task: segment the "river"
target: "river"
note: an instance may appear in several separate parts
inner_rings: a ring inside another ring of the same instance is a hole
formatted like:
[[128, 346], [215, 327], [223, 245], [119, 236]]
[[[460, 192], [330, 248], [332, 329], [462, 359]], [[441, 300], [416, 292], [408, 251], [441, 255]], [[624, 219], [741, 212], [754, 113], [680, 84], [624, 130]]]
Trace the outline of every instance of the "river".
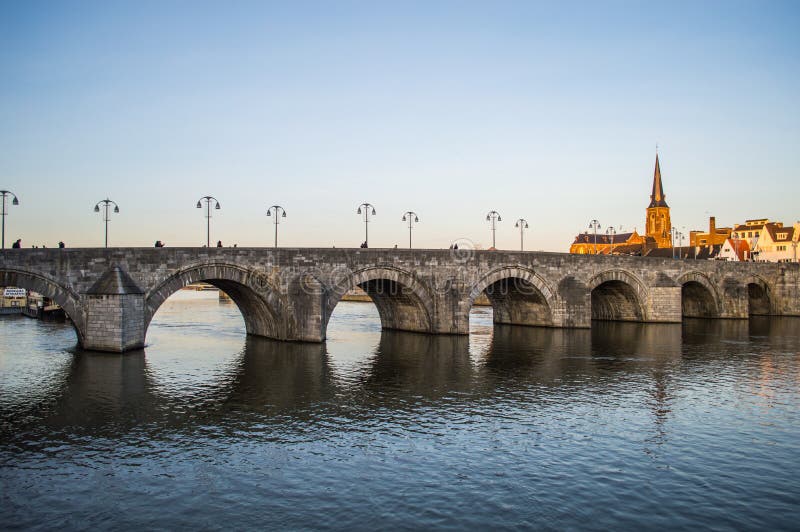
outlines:
[[405, 529], [632, 528], [789, 529], [797, 525], [800, 508], [800, 318], [757, 318], [746, 320], [687, 320], [682, 326], [595, 322], [591, 331], [492, 326], [491, 309], [477, 308], [471, 314], [471, 336], [437, 336], [381, 331], [376, 309], [369, 303], [341, 302], [334, 313], [326, 344], [294, 344], [247, 337], [236, 305], [218, 301], [216, 292], [181, 292], [166, 301], [149, 328], [146, 349], [121, 355], [81, 352], [71, 326], [10, 316], [0, 321], [0, 528], [118, 529], [151, 528]]

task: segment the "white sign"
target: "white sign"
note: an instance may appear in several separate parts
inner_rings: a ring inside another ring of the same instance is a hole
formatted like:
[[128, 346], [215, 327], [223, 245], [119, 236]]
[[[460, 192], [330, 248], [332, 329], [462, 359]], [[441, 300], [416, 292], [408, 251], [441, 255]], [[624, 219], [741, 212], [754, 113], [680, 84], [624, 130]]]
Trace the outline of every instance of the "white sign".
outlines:
[[19, 288], [5, 288], [3, 294], [4, 297], [26, 297], [26, 290]]

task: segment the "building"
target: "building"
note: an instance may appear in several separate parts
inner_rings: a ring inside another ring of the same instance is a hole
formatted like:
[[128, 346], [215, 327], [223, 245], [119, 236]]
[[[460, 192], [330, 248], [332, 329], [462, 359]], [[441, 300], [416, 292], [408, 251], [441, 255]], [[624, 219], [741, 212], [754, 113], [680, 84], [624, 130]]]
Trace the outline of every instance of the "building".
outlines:
[[646, 218], [646, 230], [645, 235], [654, 238], [658, 248], [665, 248], [672, 247], [670, 209], [665, 200], [662, 181], [658, 153], [656, 156], [654, 174], [650, 204], [647, 209]]
[[728, 238], [723, 244], [717, 258], [720, 260], [731, 261], [747, 261], [751, 259], [751, 249], [747, 240], [738, 238]]
[[10, 314], [21, 313], [27, 302], [27, 292], [25, 289], [12, 287], [5, 287], [2, 292], [2, 296], [0, 299], [0, 314]]
[[600, 234], [588, 233], [578, 234], [570, 248], [570, 253], [579, 254], [614, 254], [641, 255], [657, 246], [654, 238], [640, 235], [636, 230], [630, 233], [622, 233], [614, 235]]
[[760, 231], [753, 254], [755, 260], [767, 262], [797, 262], [797, 252], [798, 238], [800, 235], [800, 221], [792, 227], [784, 227], [782, 223], [765, 223]]
[[722, 245], [731, 237], [733, 230], [729, 227], [723, 227], [717, 228], [715, 217], [709, 217], [709, 227], [708, 232], [696, 231], [697, 230], [690, 231], [689, 242], [689, 246], [701, 247]]
[[612, 235], [588, 233], [582, 233], [576, 236], [570, 248], [570, 253], [579, 254], [615, 254], [644, 255], [656, 248], [672, 248], [670, 209], [665, 200], [658, 154], [656, 154], [654, 174], [649, 206], [646, 208], [645, 235], [639, 235], [637, 231]]
[[[751, 249], [755, 250], [758, 239], [766, 224], [770, 223], [768, 219], [764, 218], [758, 219], [746, 220], [745, 224], [741, 224], [735, 225], [732, 231], [732, 238], [747, 239]], [[772, 222], [781, 228], [784, 225], [780, 222]]]

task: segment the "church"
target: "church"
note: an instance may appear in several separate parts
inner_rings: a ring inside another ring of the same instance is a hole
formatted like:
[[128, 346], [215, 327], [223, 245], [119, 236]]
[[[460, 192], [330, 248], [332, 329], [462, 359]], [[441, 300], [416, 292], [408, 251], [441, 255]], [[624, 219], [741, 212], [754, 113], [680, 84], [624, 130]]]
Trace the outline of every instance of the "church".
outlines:
[[658, 154], [656, 154], [655, 167], [649, 205], [646, 210], [645, 235], [640, 235], [635, 229], [632, 233], [609, 234], [605, 232], [591, 233], [587, 231], [576, 236], [570, 248], [570, 253], [581, 254], [612, 254], [645, 255], [651, 250], [659, 248], [672, 248], [670, 209], [665, 199]]

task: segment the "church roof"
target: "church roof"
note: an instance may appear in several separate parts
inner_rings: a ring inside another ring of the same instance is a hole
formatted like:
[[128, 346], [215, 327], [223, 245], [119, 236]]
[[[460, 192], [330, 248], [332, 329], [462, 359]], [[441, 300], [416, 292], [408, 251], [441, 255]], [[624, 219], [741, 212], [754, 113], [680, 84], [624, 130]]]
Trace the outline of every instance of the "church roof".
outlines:
[[656, 155], [654, 175], [651, 198], [649, 208], [658, 207], [668, 207], [668, 206], [665, 200], [665, 195], [663, 191], [659, 159], [657, 153]]
[[[628, 241], [635, 233], [620, 233], [613, 236], [613, 241], [611, 235], [598, 233], [596, 236], [597, 245], [604, 244], [622, 244]], [[595, 240], [595, 236], [594, 233], [582, 233], [575, 236], [574, 244], [585, 243], [590, 244], [594, 244]]]

